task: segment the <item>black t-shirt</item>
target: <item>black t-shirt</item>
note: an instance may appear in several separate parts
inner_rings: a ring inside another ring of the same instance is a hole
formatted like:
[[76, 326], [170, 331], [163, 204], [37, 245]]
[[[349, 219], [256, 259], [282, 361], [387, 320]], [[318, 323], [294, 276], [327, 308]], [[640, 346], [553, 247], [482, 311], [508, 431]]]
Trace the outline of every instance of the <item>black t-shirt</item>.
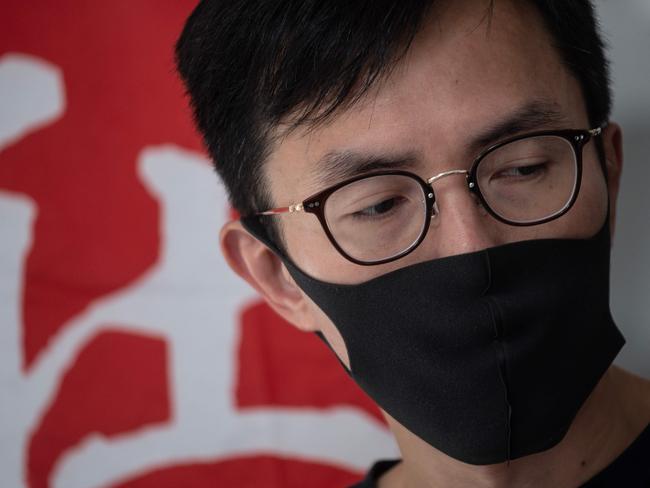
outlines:
[[[590, 480], [581, 486], [581, 488], [650, 488], [650, 424], [625, 451], [608, 466]], [[376, 488], [378, 479], [401, 460], [383, 460], [375, 463], [367, 474], [366, 478], [349, 488]]]

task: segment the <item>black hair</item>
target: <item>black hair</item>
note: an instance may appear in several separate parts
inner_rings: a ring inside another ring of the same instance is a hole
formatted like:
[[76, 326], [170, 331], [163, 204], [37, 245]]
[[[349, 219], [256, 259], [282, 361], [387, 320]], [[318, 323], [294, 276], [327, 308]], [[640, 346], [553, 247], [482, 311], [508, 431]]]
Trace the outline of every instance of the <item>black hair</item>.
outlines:
[[[190, 16], [176, 45], [177, 68], [189, 92], [195, 120], [216, 168], [227, 188], [231, 204], [242, 216], [273, 207], [263, 172], [263, 164], [273, 145], [273, 131], [282, 124], [291, 127], [322, 122], [336, 112], [352, 105], [373, 85], [388, 74], [397, 61], [405, 54], [435, 0], [202, 0]], [[608, 119], [611, 108], [611, 98], [608, 65], [591, 0], [529, 0], [536, 4], [563, 62], [580, 83], [586, 102], [590, 124], [595, 127]], [[269, 229], [277, 240], [276, 229]]]

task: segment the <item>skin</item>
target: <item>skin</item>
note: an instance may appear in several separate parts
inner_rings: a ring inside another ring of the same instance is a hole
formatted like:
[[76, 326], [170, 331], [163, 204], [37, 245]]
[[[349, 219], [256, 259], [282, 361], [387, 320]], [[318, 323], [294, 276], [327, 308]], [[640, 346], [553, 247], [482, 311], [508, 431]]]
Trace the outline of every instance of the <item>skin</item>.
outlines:
[[[449, 169], [468, 169], [476, 153], [466, 147], [467, 136], [479, 133], [529, 102], [541, 100], [553, 106], [563, 118], [538, 129], [589, 128], [585, 104], [579, 84], [562, 65], [538, 14], [527, 2], [497, 1], [490, 23], [486, 22], [486, 2], [482, 0], [440, 2], [395, 70], [355, 105], [315, 130], [297, 130], [280, 136], [264, 168], [276, 206], [293, 204], [322, 189], [315, 172], [317, 161], [334, 149], [376, 154], [410, 152], [417, 155], [416, 165], [409, 169], [425, 179]], [[463, 176], [449, 176], [433, 184], [440, 213], [432, 221], [428, 235], [419, 247], [406, 257], [384, 265], [360, 266], [346, 260], [331, 246], [315, 216], [289, 213], [282, 217], [282, 228], [289, 255], [307, 273], [326, 282], [359, 283], [412, 263], [478, 250], [510, 242], [541, 238], [584, 238], [594, 235], [604, 222], [608, 197], [610, 204], [610, 228], [613, 233], [622, 159], [621, 129], [613, 122], [603, 132], [608, 177], [605, 181], [592, 141], [584, 147], [582, 188], [574, 207], [563, 217], [539, 226], [515, 227], [498, 222], [487, 213], [468, 191]], [[475, 466], [459, 462], [427, 444], [383, 412], [401, 450], [403, 461], [380, 478], [380, 487], [570, 487], [585, 482], [613, 461], [650, 422], [650, 382], [612, 366], [583, 406], [566, 437], [552, 449], [504, 464]], [[221, 233], [222, 250], [231, 267], [257, 290], [277, 313], [303, 331], [322, 331], [343, 363], [350, 365], [344, 341], [329, 318], [298, 288], [280, 261], [269, 249], [248, 234], [237, 220], [225, 225]]]

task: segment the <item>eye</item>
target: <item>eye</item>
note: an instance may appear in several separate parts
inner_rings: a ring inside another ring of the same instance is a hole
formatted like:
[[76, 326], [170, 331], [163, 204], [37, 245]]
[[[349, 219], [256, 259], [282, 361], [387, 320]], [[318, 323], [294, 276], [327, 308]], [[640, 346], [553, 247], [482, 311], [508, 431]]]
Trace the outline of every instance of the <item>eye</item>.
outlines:
[[492, 178], [524, 178], [532, 176], [540, 175], [544, 173], [547, 167], [547, 162], [528, 165], [514, 166], [499, 171], [494, 174]]
[[362, 219], [365, 218], [372, 218], [383, 217], [393, 211], [406, 200], [404, 197], [396, 196], [384, 200], [374, 205], [365, 208], [352, 214], [353, 217]]

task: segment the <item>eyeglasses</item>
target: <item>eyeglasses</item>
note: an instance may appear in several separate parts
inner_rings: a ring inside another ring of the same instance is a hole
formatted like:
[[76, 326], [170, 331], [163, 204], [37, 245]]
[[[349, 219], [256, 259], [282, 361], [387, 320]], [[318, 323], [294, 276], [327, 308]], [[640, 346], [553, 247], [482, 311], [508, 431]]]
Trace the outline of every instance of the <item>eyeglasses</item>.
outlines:
[[438, 214], [433, 182], [450, 175], [465, 175], [468, 190], [476, 196], [487, 212], [500, 222], [515, 226], [528, 226], [542, 224], [558, 218], [567, 212], [576, 200], [581, 183], [583, 146], [593, 137], [600, 135], [605, 125], [593, 129], [578, 130], [539, 131], [510, 138], [491, 146], [476, 157], [469, 171], [458, 169], [443, 172], [425, 180], [410, 172], [401, 170], [377, 171], [348, 179], [319, 192], [299, 203], [254, 214], [260, 216], [301, 212], [315, 215], [333, 246], [349, 261], [362, 265], [376, 265], [396, 260], [410, 253], [422, 242], [428, 231], [431, 218]]

